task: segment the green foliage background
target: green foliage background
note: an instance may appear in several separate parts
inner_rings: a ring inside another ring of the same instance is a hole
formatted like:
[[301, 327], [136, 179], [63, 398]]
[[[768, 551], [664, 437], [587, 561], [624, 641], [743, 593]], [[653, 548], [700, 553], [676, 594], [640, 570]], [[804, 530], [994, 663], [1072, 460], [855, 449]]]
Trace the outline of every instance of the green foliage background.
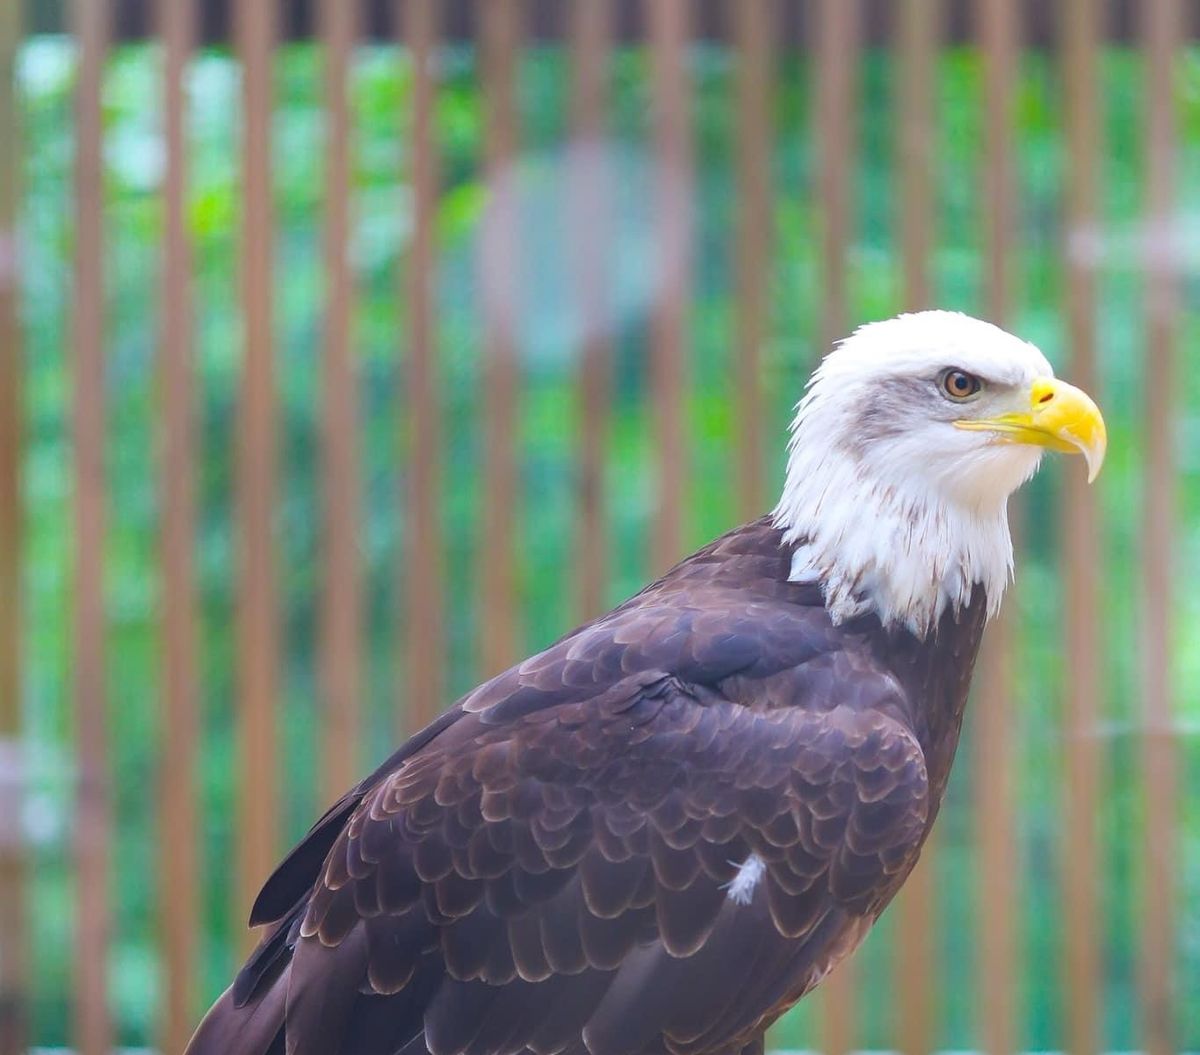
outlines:
[[[105, 80], [109, 533], [106, 537], [110, 708], [116, 818], [112, 991], [122, 1043], [151, 1041], [160, 986], [155, 948], [158, 693], [156, 425], [162, 170], [160, 56], [153, 46], [127, 46], [112, 54]], [[67, 1042], [72, 968], [72, 734], [69, 697], [72, 523], [70, 461], [73, 45], [61, 38], [34, 38], [23, 47], [18, 70], [24, 112], [23, 305], [27, 360], [25, 488], [27, 508], [25, 698], [32, 785], [26, 820], [35, 859], [31, 895], [37, 1044]], [[1097, 232], [1101, 401], [1110, 425], [1110, 461], [1098, 485], [1103, 516], [1101, 741], [1107, 769], [1101, 815], [1106, 1047], [1136, 1047], [1135, 976], [1140, 845], [1138, 547], [1144, 386], [1162, 382], [1144, 371], [1140, 246], [1142, 66], [1132, 51], [1103, 54], [1103, 224]], [[202, 832], [204, 879], [203, 1000], [216, 995], [234, 969], [232, 884], [234, 611], [236, 580], [232, 544], [233, 427], [240, 354], [237, 278], [239, 117], [238, 67], [224, 51], [203, 51], [190, 69], [190, 225], [195, 244], [200, 447], [198, 560], [203, 685]], [[406, 55], [390, 47], [361, 47], [353, 67], [356, 335], [363, 416], [362, 559], [368, 588], [365, 771], [393, 742], [406, 665], [397, 615], [403, 534], [405, 306], [401, 281], [411, 224], [407, 130], [411, 77]], [[278, 54], [274, 127], [281, 495], [278, 515], [285, 665], [278, 731], [286, 759], [282, 851], [318, 813], [314, 633], [320, 574], [316, 444], [323, 279], [319, 260], [324, 126], [319, 51], [293, 44]], [[522, 240], [521, 551], [522, 640], [533, 650], [570, 626], [577, 332], [564, 263], [562, 184], [570, 66], [561, 49], [529, 49], [520, 64]], [[1062, 466], [1054, 464], [1029, 488], [1014, 603], [1018, 619], [1017, 691], [1008, 711], [1018, 734], [1020, 1045], [1040, 1050], [1061, 1045], [1060, 809], [1063, 612], [1056, 507]], [[487, 195], [481, 179], [483, 106], [470, 49], [443, 51], [437, 119], [445, 185], [438, 209], [441, 392], [446, 418], [445, 513], [450, 627], [449, 683], [456, 694], [475, 684], [473, 603], [480, 483], [480, 325], [474, 256]], [[1196, 370], [1200, 208], [1200, 50], [1183, 54], [1177, 74], [1179, 215], [1173, 231], [1185, 278], [1176, 386], [1180, 524], [1174, 649], [1180, 757], [1177, 955], [1181, 1046], [1200, 1048], [1200, 811], [1194, 780], [1200, 752], [1200, 371]], [[715, 46], [691, 51], [698, 192], [688, 411], [692, 461], [688, 539], [697, 545], [732, 525], [734, 237], [734, 57]], [[613, 603], [647, 579], [647, 526], [655, 505], [645, 355], [652, 302], [648, 130], [652, 107], [646, 53], [628, 48], [614, 56], [609, 160], [620, 186], [614, 262], [615, 407], [608, 452]], [[820, 295], [809, 65], [791, 56], [778, 66], [771, 326], [765, 346], [770, 480], [780, 480], [785, 422], [814, 358]], [[1065, 145], [1060, 76], [1053, 55], [1023, 57], [1016, 106], [1020, 224], [1011, 328], [1040, 344], [1060, 367], [1064, 364], [1062, 189]], [[943, 53], [935, 72], [939, 122], [934, 280], [938, 305], [982, 312], [981, 59], [971, 49]], [[858, 229], [850, 263], [853, 319], [878, 319], [900, 309], [894, 110], [897, 68], [886, 54], [869, 53], [863, 71], [862, 152], [853, 187]], [[939, 1044], [955, 1049], [975, 1046], [975, 927], [983, 888], [971, 841], [972, 744], [967, 739], [939, 829]], [[892, 1047], [892, 930], [886, 919], [860, 955], [862, 1046]], [[814, 1014], [802, 1006], [777, 1031], [779, 1045], [815, 1044]]]

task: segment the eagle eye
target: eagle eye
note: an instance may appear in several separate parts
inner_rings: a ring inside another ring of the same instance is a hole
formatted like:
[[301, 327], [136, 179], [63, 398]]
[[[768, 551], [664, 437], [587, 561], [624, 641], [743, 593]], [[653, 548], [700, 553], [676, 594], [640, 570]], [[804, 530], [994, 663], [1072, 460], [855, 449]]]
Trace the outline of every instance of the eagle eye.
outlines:
[[979, 392], [982, 387], [982, 383], [978, 377], [965, 371], [953, 368], [944, 371], [941, 377], [941, 388], [945, 395], [952, 400], [960, 402], [967, 400]]

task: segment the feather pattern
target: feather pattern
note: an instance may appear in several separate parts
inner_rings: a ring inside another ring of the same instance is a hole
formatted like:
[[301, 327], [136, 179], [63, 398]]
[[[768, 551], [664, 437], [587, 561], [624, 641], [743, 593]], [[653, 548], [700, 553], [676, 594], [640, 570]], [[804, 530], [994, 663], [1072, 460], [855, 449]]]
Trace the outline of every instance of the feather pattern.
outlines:
[[[621, 607], [478, 688], [337, 804], [271, 878], [255, 906], [255, 921], [278, 920], [229, 993], [201, 1026], [189, 1050], [195, 1055], [217, 1052], [347, 1055], [561, 1055], [702, 1055], [761, 1051], [761, 1032], [859, 942], [915, 864], [945, 784], [987, 603], [982, 594], [946, 615], [930, 641], [865, 616], [834, 626], [818, 588], [789, 581], [793, 550], [768, 517], [716, 540]], [[254, 1027], [235, 1041], [240, 1020]]]

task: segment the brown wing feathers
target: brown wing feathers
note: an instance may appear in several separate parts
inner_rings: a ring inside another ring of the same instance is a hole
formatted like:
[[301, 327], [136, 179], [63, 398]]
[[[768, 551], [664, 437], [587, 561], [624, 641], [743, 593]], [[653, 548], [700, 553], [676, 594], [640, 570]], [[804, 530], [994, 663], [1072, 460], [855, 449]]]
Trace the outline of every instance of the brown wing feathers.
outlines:
[[304, 838], [287, 856], [265, 883], [251, 910], [249, 923], [253, 926], [274, 922], [290, 912], [299, 901], [306, 899], [332, 844], [367, 791], [409, 757], [413, 755], [457, 720], [462, 712], [453, 707], [408, 741], [374, 772], [330, 807]]
[[[673, 600], [671, 582], [479, 689], [414, 748], [410, 744], [332, 810], [263, 890], [255, 915], [282, 919], [245, 968], [215, 1025], [205, 1023], [191, 1051], [264, 1052], [285, 1037], [288, 1054], [426, 1052], [436, 1055], [716, 1053], [748, 1046], [776, 1014], [819, 980], [834, 958], [859, 939], [910, 868], [927, 825], [927, 779], [921, 750], [911, 733], [877, 704], [897, 692], [894, 681], [840, 649], [819, 609], [780, 602], [769, 586], [753, 595], [719, 584], [720, 574]], [[229, 1045], [228, 1016], [253, 1015], [260, 1028], [256, 1046]], [[729, 887], [751, 854], [761, 862], [761, 878], [734, 899]], [[775, 568], [742, 539], [746, 561]], [[262, 1025], [268, 1012], [278, 1019], [274, 1034]], [[841, 694], [816, 700], [816, 688]]]

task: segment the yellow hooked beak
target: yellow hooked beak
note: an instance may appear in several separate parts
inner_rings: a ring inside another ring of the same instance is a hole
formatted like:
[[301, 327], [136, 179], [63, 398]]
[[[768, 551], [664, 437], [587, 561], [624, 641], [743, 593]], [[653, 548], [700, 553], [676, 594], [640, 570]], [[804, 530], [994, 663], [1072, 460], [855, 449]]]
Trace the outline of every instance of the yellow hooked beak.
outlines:
[[1087, 464], [1089, 483], [1096, 478], [1104, 460], [1107, 438], [1104, 420], [1095, 402], [1082, 390], [1062, 381], [1052, 378], [1038, 378], [1032, 384], [1029, 394], [1030, 410], [1000, 415], [994, 418], [957, 420], [954, 425], [965, 430], [994, 432], [998, 442], [1030, 444], [1068, 453], [1083, 453]]

